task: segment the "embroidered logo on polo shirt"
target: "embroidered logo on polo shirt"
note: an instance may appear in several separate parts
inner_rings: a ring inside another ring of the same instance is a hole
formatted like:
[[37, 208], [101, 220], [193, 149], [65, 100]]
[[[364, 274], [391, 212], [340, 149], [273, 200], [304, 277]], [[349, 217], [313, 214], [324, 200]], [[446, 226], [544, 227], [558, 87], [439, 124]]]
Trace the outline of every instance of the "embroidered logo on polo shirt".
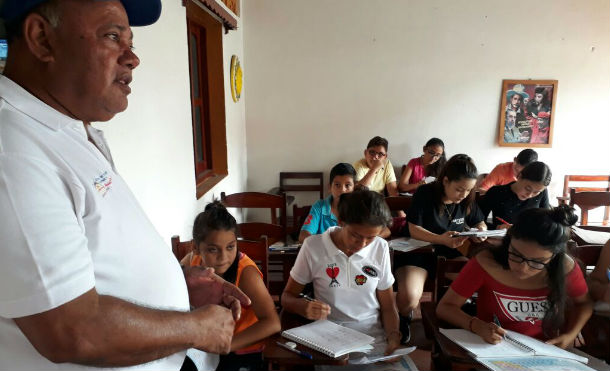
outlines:
[[367, 265], [362, 267], [362, 271], [367, 275], [373, 277], [377, 277], [378, 275], [378, 274], [375, 268]]
[[331, 278], [331, 283], [330, 281], [329, 287], [339, 287], [340, 285], [337, 279], [340, 270], [336, 263], [331, 263], [333, 264], [328, 264], [326, 270], [327, 275]]
[[523, 296], [516, 296], [499, 293], [494, 291], [494, 295], [502, 311], [506, 317], [513, 321], [527, 321], [533, 324], [537, 321], [542, 319], [548, 309], [549, 304], [546, 296], [533, 297]]
[[356, 275], [355, 277], [355, 281], [357, 285], [362, 285], [367, 282], [367, 277], [364, 275]]
[[94, 186], [99, 193], [104, 197], [108, 192], [111, 188], [112, 184], [112, 178], [113, 177], [109, 176], [108, 171], [104, 171], [103, 173], [98, 176], [94, 178], [93, 183]]

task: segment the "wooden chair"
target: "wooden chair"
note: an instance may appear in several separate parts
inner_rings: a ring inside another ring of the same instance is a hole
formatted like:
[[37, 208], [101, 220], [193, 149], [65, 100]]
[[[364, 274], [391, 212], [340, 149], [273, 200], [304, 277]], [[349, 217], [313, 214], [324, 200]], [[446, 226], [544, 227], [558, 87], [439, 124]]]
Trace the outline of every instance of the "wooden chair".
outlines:
[[[280, 172], [279, 177], [279, 192], [288, 194], [294, 192], [314, 192], [318, 193], [318, 199], [324, 199], [324, 189], [323, 172]], [[293, 215], [287, 217], [287, 233], [293, 236], [297, 233], [297, 239], [301, 225], [296, 226], [298, 223], [293, 212]], [[287, 196], [287, 202], [291, 204], [295, 197], [293, 196]], [[289, 184], [297, 182], [301, 184]]]
[[298, 236], [302, 226], [310, 211], [312, 206], [310, 205], [300, 207], [294, 203], [293, 208], [292, 223], [290, 235], [293, 240], [296, 241], [298, 240]]
[[273, 244], [280, 241], [285, 241], [285, 226], [274, 224], [258, 222], [247, 222], [237, 224], [238, 230], [238, 235], [242, 238], [248, 240], [258, 240], [264, 236], [267, 240], [268, 244]]
[[[324, 191], [323, 172], [280, 172], [279, 188], [280, 192], [319, 192], [319, 199], [324, 199]], [[288, 180], [309, 180], [309, 184], [288, 184]]]
[[[221, 192], [221, 201], [226, 207], [241, 208], [266, 208], [271, 210], [271, 224], [280, 225], [283, 229], [281, 241], [285, 241], [286, 237], [286, 197], [285, 192], [279, 195], [257, 192], [244, 192], [227, 195], [223, 192]], [[241, 236], [250, 239], [258, 239], [260, 235], [256, 237]], [[279, 218], [278, 220], [277, 211], [279, 208]]]
[[269, 288], [269, 251], [267, 238], [264, 236], [257, 240], [237, 239], [237, 245], [238, 249], [245, 254], [257, 264], [263, 275], [263, 281], [266, 287]]
[[604, 225], [608, 225], [610, 218], [610, 191], [587, 191], [577, 192], [575, 188], [570, 188], [569, 205], [572, 206], [576, 205], [580, 208], [581, 212], [580, 224], [584, 226], [588, 224], [588, 211], [600, 207], [605, 207], [604, 218], [602, 224]]
[[437, 261], [434, 292], [433, 293], [433, 299], [435, 303], [438, 303], [457, 276], [463, 267], [467, 264], [468, 260], [449, 260], [442, 256], [438, 256]]
[[180, 237], [177, 235], [173, 235], [171, 239], [172, 252], [179, 262], [189, 253], [193, 250], [192, 240], [186, 241], [180, 241]]
[[[563, 196], [557, 197], [559, 204], [569, 204], [571, 188], [578, 192], [610, 192], [610, 175], [564, 175]], [[583, 182], [587, 182], [606, 183], [606, 187], [600, 186], [587, 187], [581, 186]], [[610, 207], [606, 206], [604, 214], [604, 225], [608, 225], [610, 217]], [[575, 182], [578, 186], [573, 186]]]
[[411, 205], [412, 201], [412, 196], [389, 196], [385, 198], [386, 203], [391, 211], [404, 211], [406, 214]]

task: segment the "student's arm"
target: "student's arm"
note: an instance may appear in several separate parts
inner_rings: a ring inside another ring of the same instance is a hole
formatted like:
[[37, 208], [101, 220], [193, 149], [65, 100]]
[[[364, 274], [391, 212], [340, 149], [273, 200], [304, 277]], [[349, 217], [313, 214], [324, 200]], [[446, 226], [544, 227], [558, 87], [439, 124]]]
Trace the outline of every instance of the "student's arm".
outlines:
[[375, 175], [377, 171], [381, 171], [382, 168], [386, 165], [386, 161], [382, 159], [378, 160], [373, 160], [373, 167], [370, 168], [366, 173], [357, 183], [358, 184], [368, 187], [370, 186]]
[[377, 290], [376, 295], [380, 305], [380, 311], [382, 323], [385, 333], [387, 344], [385, 351], [386, 355], [390, 354], [400, 346], [401, 335], [399, 331], [399, 319], [393, 292], [392, 285], [387, 290]]
[[255, 267], [245, 267], [241, 275], [239, 287], [252, 301], [251, 306], [258, 320], [258, 321], [234, 336], [231, 345], [231, 352], [255, 343], [281, 330], [280, 320], [278, 316], [272, 299], [267, 289], [264, 284], [260, 274]]
[[386, 184], [386, 188], [389, 196], [397, 196], [399, 195], [397, 186], [396, 181], [394, 181]]
[[67, 303], [48, 311], [24, 317], [14, 318], [14, 321], [36, 350], [44, 357], [55, 363], [67, 362], [100, 367], [119, 367], [139, 364], [155, 360], [192, 347], [214, 353], [225, 353], [229, 351], [234, 325], [234, 321], [230, 310], [217, 305], [208, 305], [190, 312], [182, 312], [147, 308], [110, 296], [98, 294], [95, 289], [91, 290]]
[[579, 297], [572, 298], [574, 306], [570, 313], [570, 315], [567, 320], [566, 332], [559, 335], [558, 337], [548, 340], [547, 343], [552, 344], [564, 349], [573, 344], [575, 339], [593, 313], [593, 304], [588, 293]]
[[308, 237], [312, 235], [309, 231], [305, 230], [301, 230], [299, 234], [298, 239], [299, 243], [303, 243], [304, 240]]
[[410, 183], [408, 182], [410, 178], [413, 171], [413, 170], [410, 166], [406, 166], [405, 169], [401, 175], [401, 177], [398, 184], [398, 189], [402, 192], [409, 192], [411, 193], [415, 191], [419, 186], [419, 185], [424, 184], [424, 178], [423, 180], [417, 183]]
[[305, 285], [300, 284], [291, 277], [290, 277], [281, 296], [281, 302], [282, 306], [286, 311], [300, 315], [308, 319], [313, 320], [326, 319], [330, 313], [331, 309], [329, 305], [318, 300], [310, 301], [304, 298], [300, 298], [299, 295], [302, 291]]
[[434, 244], [444, 245], [451, 248], [456, 248], [462, 245], [469, 237], [450, 237], [460, 232], [453, 231], [448, 231], [440, 235], [433, 233], [422, 227], [418, 225], [408, 222], [408, 225], [410, 236], [415, 239], [425, 241]]
[[491, 172], [487, 175], [479, 186], [479, 189], [485, 192], [490, 188], [493, 186], [498, 184], [498, 175], [499, 169], [497, 165]]
[[610, 301], [610, 283], [607, 274], [607, 270], [610, 265], [610, 239], [603, 247], [601, 251], [596, 265], [593, 271], [589, 276], [589, 288], [591, 297], [596, 301]]
[[467, 298], [463, 297], [458, 294], [450, 287], [444, 295], [437, 306], [436, 311], [438, 318], [472, 332], [478, 335], [488, 343], [495, 344], [500, 342], [505, 332], [505, 330], [492, 323], [487, 323], [481, 320], [477, 317], [473, 317], [463, 312], [461, 308]]

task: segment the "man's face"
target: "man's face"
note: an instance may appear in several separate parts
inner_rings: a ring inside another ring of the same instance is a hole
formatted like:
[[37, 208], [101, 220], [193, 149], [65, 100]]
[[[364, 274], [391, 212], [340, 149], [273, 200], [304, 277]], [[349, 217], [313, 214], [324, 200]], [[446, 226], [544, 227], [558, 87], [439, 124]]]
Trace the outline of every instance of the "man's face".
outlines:
[[540, 93], [536, 93], [535, 96], [535, 101], [537, 104], [541, 103], [541, 102], [543, 98], [543, 94]]
[[521, 100], [521, 96], [517, 94], [514, 94], [511, 99], [511, 103], [513, 107], [516, 107], [520, 105]]
[[85, 121], [106, 121], [127, 108], [127, 96], [131, 91], [129, 84], [132, 78], [132, 70], [139, 64], [139, 60], [132, 50], [132, 35], [125, 10], [120, 2], [115, 0], [93, 1], [65, 0], [60, 3], [60, 24], [49, 38], [53, 44], [53, 61], [49, 63], [51, 77], [48, 88], [52, 95], [70, 116]]

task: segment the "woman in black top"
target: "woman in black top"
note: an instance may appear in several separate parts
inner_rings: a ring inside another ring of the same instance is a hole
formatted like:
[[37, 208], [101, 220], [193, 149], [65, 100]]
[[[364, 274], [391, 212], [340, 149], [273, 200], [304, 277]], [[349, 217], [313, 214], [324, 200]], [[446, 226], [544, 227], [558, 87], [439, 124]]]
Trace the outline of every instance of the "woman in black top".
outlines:
[[474, 200], [475, 195], [472, 191], [478, 175], [476, 167], [469, 155], [459, 154], [452, 157], [442, 169], [436, 181], [419, 187], [414, 195], [407, 217], [409, 231], [412, 238], [429, 242], [435, 245], [435, 254], [419, 254], [415, 252], [396, 257], [395, 262], [397, 280], [398, 284], [397, 303], [401, 319], [401, 330], [403, 334], [403, 342], [408, 341], [410, 316], [418, 304], [423, 292], [424, 284], [428, 274], [434, 274], [436, 267], [436, 255], [452, 258], [463, 256], [456, 248], [462, 245], [468, 237], [452, 237], [468, 227], [485, 230], [486, 228], [483, 215]]
[[523, 210], [534, 208], [550, 208], [547, 189], [545, 188], [550, 184], [552, 173], [548, 166], [542, 162], [537, 161], [529, 164], [521, 171], [517, 178], [517, 181], [501, 186], [495, 186], [489, 189], [479, 202], [479, 206], [482, 211], [485, 218], [492, 212], [493, 218], [490, 227], [494, 229], [507, 228], [511, 226], [516, 215]]

